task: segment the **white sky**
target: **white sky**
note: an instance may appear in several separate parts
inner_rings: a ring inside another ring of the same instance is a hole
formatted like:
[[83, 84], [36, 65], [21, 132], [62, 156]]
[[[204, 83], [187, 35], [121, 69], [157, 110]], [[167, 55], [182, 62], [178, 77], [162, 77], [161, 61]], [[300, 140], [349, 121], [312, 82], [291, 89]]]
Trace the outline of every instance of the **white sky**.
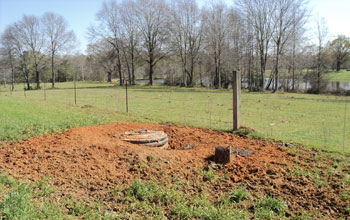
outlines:
[[311, 0], [309, 5], [313, 15], [314, 19], [323, 17], [326, 19], [329, 31], [330, 37], [332, 38], [338, 35], [345, 35], [350, 37], [350, 0]]
[[[47, 11], [58, 13], [67, 19], [70, 26], [75, 32], [80, 43], [79, 50], [84, 53], [85, 48], [88, 42], [86, 38], [86, 30], [89, 25], [94, 22], [96, 14], [102, 4], [103, 0], [0, 0], [0, 34], [6, 27], [6, 26], [21, 19], [23, 14], [40, 16]], [[309, 0], [309, 7], [312, 13], [310, 20], [308, 34], [311, 39], [315, 33], [314, 26], [316, 19], [324, 17], [327, 21], [330, 40], [338, 35], [345, 35], [350, 37], [350, 0]], [[200, 5], [204, 5], [213, 0], [198, 0]], [[234, 0], [223, 0], [229, 5], [234, 5]]]

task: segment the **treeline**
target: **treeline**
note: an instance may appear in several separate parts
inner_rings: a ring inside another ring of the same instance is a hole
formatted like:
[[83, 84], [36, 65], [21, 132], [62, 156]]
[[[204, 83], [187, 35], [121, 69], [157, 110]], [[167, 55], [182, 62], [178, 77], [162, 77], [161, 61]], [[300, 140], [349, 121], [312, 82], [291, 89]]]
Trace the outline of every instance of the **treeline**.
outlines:
[[68, 25], [64, 18], [62, 16], [51, 13], [45, 13], [42, 17], [30, 16], [24, 15], [21, 20], [13, 24], [9, 25], [1, 36], [1, 54], [2, 68], [6, 70], [6, 66], [9, 67], [11, 79], [12, 89], [14, 88], [15, 78], [20, 78], [21, 81], [25, 81], [28, 89], [32, 89], [30, 85], [31, 79], [34, 79], [36, 84], [36, 88], [40, 88], [40, 82], [43, 80], [47, 80], [47, 72], [51, 73], [52, 88], [55, 84], [55, 79], [63, 77], [56, 73], [56, 71], [59, 73], [60, 68], [69, 68], [69, 63], [62, 62], [59, 67], [55, 67], [55, 58], [62, 53], [64, 53], [74, 46], [76, 39], [74, 32], [67, 29]]
[[[88, 28], [89, 44], [85, 55], [66, 55], [70, 48], [74, 48], [75, 37], [73, 32], [68, 30], [67, 23], [61, 16], [49, 13], [39, 18], [32, 16], [24, 16], [22, 20], [10, 25], [1, 36], [1, 66], [14, 83], [16, 76], [19, 81], [26, 81], [30, 90], [29, 80], [35, 80], [38, 89], [40, 85], [40, 80], [48, 80], [54, 85], [55, 81], [78, 80], [105, 80], [109, 82], [116, 78], [120, 85], [127, 83], [133, 86], [138, 78], [147, 79], [151, 86], [156, 78], [164, 79], [166, 84], [184, 86], [208, 86], [216, 88], [228, 88], [231, 83], [232, 71], [240, 71], [243, 85], [253, 92], [269, 89], [275, 92], [281, 89], [292, 91], [298, 89], [298, 82], [309, 81], [313, 92], [320, 92], [326, 86], [322, 75], [331, 69], [339, 70], [348, 67], [348, 62], [350, 47], [349, 38], [340, 35], [335, 40], [330, 40], [324, 19], [317, 21], [314, 29], [308, 30], [307, 25], [314, 23], [310, 21], [310, 12], [306, 0], [235, 0], [233, 6], [229, 6], [222, 2], [214, 1], [200, 8], [195, 0], [127, 0], [119, 1], [111, 0], [103, 3], [96, 16], [96, 23]], [[310, 40], [310, 35], [314, 35], [314, 40]]]

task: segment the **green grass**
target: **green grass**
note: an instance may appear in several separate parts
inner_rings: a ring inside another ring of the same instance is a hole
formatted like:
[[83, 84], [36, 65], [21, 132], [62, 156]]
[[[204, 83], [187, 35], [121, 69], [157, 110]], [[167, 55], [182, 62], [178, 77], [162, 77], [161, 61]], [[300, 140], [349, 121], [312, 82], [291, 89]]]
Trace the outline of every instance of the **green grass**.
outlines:
[[52, 186], [48, 184], [46, 178], [35, 183], [31, 183], [21, 182], [11, 178], [4, 174], [0, 174], [0, 179], [0, 203], [0, 219], [115, 219], [115, 216], [109, 212], [101, 209], [97, 204], [90, 204], [87, 202], [80, 202], [74, 199], [59, 200], [55, 194], [55, 190]]
[[242, 201], [248, 200], [250, 196], [249, 192], [243, 187], [241, 186], [239, 187], [235, 190], [232, 191], [230, 195], [229, 200], [232, 202], [238, 203]]
[[248, 219], [248, 212], [230, 203], [215, 203], [208, 200], [205, 194], [199, 196], [195, 195], [187, 195], [180, 191], [173, 189], [168, 189], [153, 182], [144, 182], [136, 181], [130, 186], [115, 192], [118, 205], [122, 207], [123, 212], [118, 217], [122, 219], [201, 219], [205, 219], [209, 220], [214, 219], [221, 220], [232, 219]]
[[[139, 86], [129, 87], [128, 93], [129, 101], [129, 114], [126, 114], [125, 88], [108, 83], [85, 82], [80, 84], [93, 85], [89, 88], [80, 86], [77, 90], [77, 105], [74, 104], [74, 89], [46, 89], [46, 101], [44, 101], [44, 90], [27, 91], [25, 99], [23, 90], [17, 90], [11, 94], [7, 89], [0, 93], [0, 140], [16, 139], [25, 136], [35, 136], [44, 133], [58, 132], [64, 129], [77, 126], [106, 123], [106, 122], [123, 120], [138, 121], [169, 122], [178, 124], [224, 130], [232, 130], [232, 90], [217, 90], [201, 88], [185, 88], [158, 86]], [[269, 137], [286, 142], [297, 142], [313, 147], [334, 151], [343, 151], [350, 152], [350, 98], [341, 96], [282, 93], [278, 94], [264, 93], [251, 93], [243, 92], [241, 97], [242, 103], [242, 125], [254, 128], [262, 136]], [[56, 87], [67, 88], [72, 88], [73, 83], [58, 83]], [[345, 116], [345, 108], [347, 104], [347, 111]]]
[[[27, 137], [25, 138], [56, 132], [61, 132], [67, 129], [79, 126], [102, 124], [114, 121], [125, 121], [130, 119], [124, 114], [119, 114], [115, 112], [101, 111], [100, 109], [69, 105], [55, 102], [18, 98], [13, 98], [4, 96], [0, 96], [0, 141], [9, 140], [15, 140]], [[136, 120], [134, 118], [130, 120]], [[140, 118], [139, 121], [143, 121]]]
[[272, 219], [277, 216], [281, 216], [284, 215], [286, 207], [286, 204], [283, 202], [273, 197], [261, 197], [256, 203], [256, 215], [257, 219]]
[[325, 74], [325, 78], [331, 81], [349, 82], [350, 82], [350, 71], [342, 70], [338, 72], [334, 71], [335, 72], [327, 72], [329, 73]]

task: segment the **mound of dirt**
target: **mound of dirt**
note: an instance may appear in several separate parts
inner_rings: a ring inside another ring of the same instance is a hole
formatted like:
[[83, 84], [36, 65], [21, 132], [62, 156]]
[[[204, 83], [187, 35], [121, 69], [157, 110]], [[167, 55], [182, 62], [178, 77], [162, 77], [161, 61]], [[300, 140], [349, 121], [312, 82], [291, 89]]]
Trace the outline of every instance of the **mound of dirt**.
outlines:
[[[92, 200], [98, 199], [108, 203], [104, 198], [115, 185], [127, 185], [136, 179], [162, 181], [170, 179], [175, 175], [185, 180], [194, 186], [201, 181], [198, 170], [210, 167], [213, 162], [209, 160], [213, 154], [217, 145], [226, 146], [230, 145], [236, 149], [244, 149], [248, 152], [255, 152], [243, 156], [237, 153], [233, 155], [232, 161], [216, 170], [217, 174], [224, 177], [219, 184], [205, 184], [201, 190], [207, 190], [210, 194], [211, 199], [215, 200], [221, 192], [226, 192], [240, 185], [244, 185], [257, 198], [263, 195], [273, 195], [282, 199], [287, 202], [291, 211], [295, 213], [301, 208], [308, 210], [315, 210], [330, 218], [336, 218], [346, 213], [345, 209], [348, 204], [339, 198], [340, 189], [332, 186], [317, 187], [311, 178], [303, 176], [294, 175], [290, 172], [296, 164], [302, 168], [312, 168], [312, 162], [306, 161], [309, 156], [309, 152], [301, 150], [301, 155], [296, 156], [274, 143], [241, 137], [229, 133], [197, 128], [193, 128], [171, 125], [157, 125], [133, 123], [114, 123], [105, 125], [74, 128], [60, 134], [47, 135], [26, 140], [21, 143], [2, 143], [0, 150], [0, 169], [12, 176], [24, 180], [37, 181], [46, 175], [52, 178], [52, 183], [59, 191], [63, 197], [69, 194], [79, 198]], [[121, 137], [125, 132], [140, 129], [159, 130], [165, 132], [168, 136], [169, 149], [160, 149], [156, 147], [148, 147], [123, 141]], [[185, 193], [198, 193], [199, 188], [193, 187], [193, 191]], [[188, 149], [183, 146], [194, 146]], [[333, 181], [342, 181], [337, 178]]]

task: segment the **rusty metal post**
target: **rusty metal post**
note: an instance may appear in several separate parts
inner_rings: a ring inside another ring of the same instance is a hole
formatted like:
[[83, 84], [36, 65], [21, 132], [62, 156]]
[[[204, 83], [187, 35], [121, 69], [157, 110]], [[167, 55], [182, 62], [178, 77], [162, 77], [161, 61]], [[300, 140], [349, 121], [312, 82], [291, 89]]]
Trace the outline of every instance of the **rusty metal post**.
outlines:
[[241, 109], [241, 83], [239, 73], [236, 72], [238, 71], [233, 71], [232, 79], [233, 97], [233, 130], [238, 130], [240, 127]]

